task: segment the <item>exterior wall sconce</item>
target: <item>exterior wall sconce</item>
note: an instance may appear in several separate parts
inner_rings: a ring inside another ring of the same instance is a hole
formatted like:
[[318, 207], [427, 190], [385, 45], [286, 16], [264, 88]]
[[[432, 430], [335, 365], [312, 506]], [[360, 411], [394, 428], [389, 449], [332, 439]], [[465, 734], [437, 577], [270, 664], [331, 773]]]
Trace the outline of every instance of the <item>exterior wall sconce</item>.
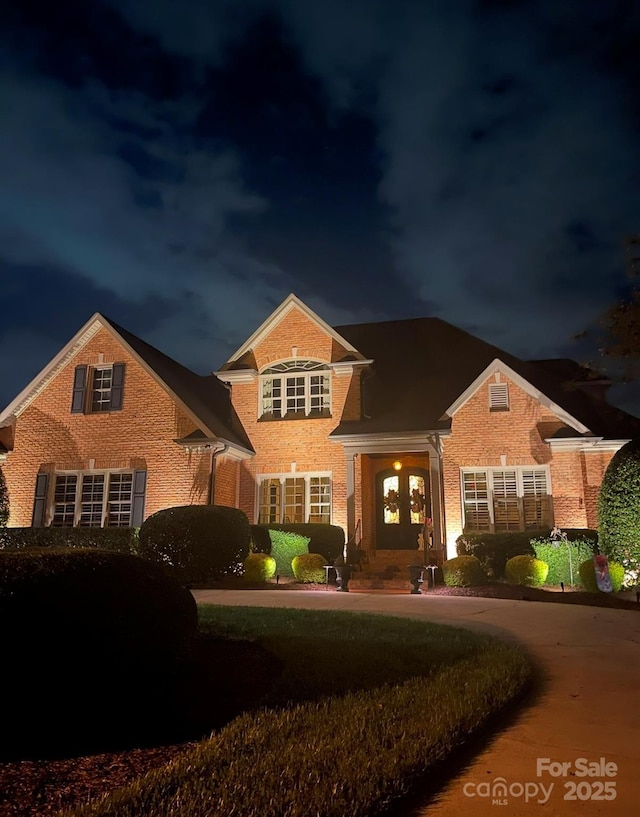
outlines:
[[399, 471], [402, 469], [402, 463], [398, 460], [394, 462], [393, 465], [394, 470]]

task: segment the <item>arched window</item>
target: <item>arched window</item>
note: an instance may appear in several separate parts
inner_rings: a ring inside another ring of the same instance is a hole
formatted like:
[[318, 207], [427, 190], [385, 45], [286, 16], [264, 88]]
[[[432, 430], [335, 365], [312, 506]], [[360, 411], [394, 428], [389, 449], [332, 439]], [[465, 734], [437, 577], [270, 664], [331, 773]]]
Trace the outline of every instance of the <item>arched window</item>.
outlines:
[[260, 416], [266, 419], [305, 417], [330, 417], [330, 372], [328, 366], [318, 361], [296, 359], [275, 364], [263, 370], [261, 374], [260, 409]]

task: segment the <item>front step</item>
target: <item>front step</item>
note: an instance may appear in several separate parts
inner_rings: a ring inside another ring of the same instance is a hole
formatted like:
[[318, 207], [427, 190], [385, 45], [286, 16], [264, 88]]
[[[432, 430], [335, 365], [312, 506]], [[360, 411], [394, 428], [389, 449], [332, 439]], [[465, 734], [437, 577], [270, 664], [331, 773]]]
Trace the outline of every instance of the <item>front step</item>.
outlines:
[[384, 572], [377, 573], [371, 572], [356, 572], [349, 581], [349, 588], [355, 590], [374, 590], [372, 589], [407, 592], [411, 590], [411, 585], [408, 578], [401, 578], [399, 574], [395, 575]]

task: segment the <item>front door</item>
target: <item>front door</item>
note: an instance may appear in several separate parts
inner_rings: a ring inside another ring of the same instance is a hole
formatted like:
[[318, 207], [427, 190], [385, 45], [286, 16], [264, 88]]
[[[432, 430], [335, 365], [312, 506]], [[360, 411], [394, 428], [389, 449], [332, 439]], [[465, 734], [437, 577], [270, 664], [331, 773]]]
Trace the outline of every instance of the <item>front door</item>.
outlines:
[[418, 549], [418, 535], [423, 531], [426, 520], [431, 516], [429, 474], [427, 470], [415, 467], [407, 467], [400, 470], [388, 469], [376, 475], [376, 549]]

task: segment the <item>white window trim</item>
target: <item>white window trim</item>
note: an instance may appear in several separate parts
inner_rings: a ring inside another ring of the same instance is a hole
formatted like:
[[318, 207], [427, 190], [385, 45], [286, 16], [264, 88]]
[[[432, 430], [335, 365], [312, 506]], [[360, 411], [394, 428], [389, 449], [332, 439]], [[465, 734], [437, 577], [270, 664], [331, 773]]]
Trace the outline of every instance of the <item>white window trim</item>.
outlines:
[[[308, 360], [326, 367], [305, 371], [286, 371], [271, 373], [260, 373], [258, 380], [258, 394], [257, 417], [259, 419], [264, 416], [276, 419], [286, 419], [287, 414], [286, 405], [286, 377], [305, 377], [305, 410], [304, 417], [312, 419], [315, 415], [310, 414], [311, 392], [311, 377], [320, 375], [327, 376], [329, 384], [328, 405], [328, 417], [333, 415], [332, 399], [333, 395], [332, 370], [326, 362], [312, 358], [300, 358], [300, 360]], [[283, 414], [279, 415], [271, 415], [263, 411], [263, 393], [265, 381], [275, 378], [282, 378], [282, 393], [281, 397]], [[295, 359], [287, 358], [281, 360], [270, 362], [264, 369], [269, 369], [283, 363], [295, 363]]]
[[[329, 524], [333, 524], [333, 499], [334, 485], [332, 471], [297, 472], [273, 473], [264, 473], [258, 474], [256, 478], [257, 486], [255, 501], [254, 519], [259, 523], [260, 515], [260, 499], [262, 484], [264, 480], [272, 480], [279, 479], [281, 487], [281, 516], [284, 505], [284, 480], [302, 478], [305, 480], [305, 519], [304, 524], [307, 524], [310, 511], [310, 479], [316, 477], [329, 479], [330, 489], [329, 516], [330, 519]], [[272, 524], [285, 524], [277, 522]]]
[[131, 510], [128, 528], [131, 527], [131, 521], [133, 513], [133, 489], [135, 477], [135, 469], [127, 468], [122, 469], [76, 470], [57, 470], [51, 473], [49, 492], [49, 499], [47, 511], [47, 527], [71, 527], [69, 526], [54, 526], [53, 521], [55, 510], [55, 494], [56, 480], [58, 476], [76, 476], [76, 490], [74, 504], [74, 516], [73, 527], [90, 527], [79, 525], [82, 512], [82, 481], [84, 476], [105, 475], [101, 524], [100, 528], [113, 527], [105, 524], [108, 514], [108, 500], [110, 476], [114, 474], [132, 474]]
[[[101, 363], [89, 367], [88, 376], [89, 381], [87, 390], [85, 406], [85, 413], [108, 413], [110, 410], [111, 397], [113, 389], [113, 364], [105, 364]], [[103, 373], [110, 372], [109, 389], [97, 388], [95, 385], [97, 373]], [[94, 397], [98, 392], [100, 396], [99, 400], [100, 408], [94, 408]], [[103, 402], [108, 407], [102, 408]]]
[[[523, 478], [523, 471], [541, 471], [545, 473], [547, 489], [547, 495], [550, 500], [550, 513], [549, 526], [553, 528], [553, 490], [551, 482], [551, 474], [549, 465], [532, 464], [534, 465], [476, 466], [464, 466], [460, 468], [460, 491], [463, 532], [466, 526], [464, 475], [468, 473], [475, 473], [484, 472], [487, 476], [487, 487], [488, 497], [487, 501], [490, 521], [490, 530], [485, 533], [495, 533], [495, 516], [493, 476], [494, 472], [516, 471], [517, 496], [519, 500], [524, 499]], [[520, 532], [526, 532], [526, 528]]]

